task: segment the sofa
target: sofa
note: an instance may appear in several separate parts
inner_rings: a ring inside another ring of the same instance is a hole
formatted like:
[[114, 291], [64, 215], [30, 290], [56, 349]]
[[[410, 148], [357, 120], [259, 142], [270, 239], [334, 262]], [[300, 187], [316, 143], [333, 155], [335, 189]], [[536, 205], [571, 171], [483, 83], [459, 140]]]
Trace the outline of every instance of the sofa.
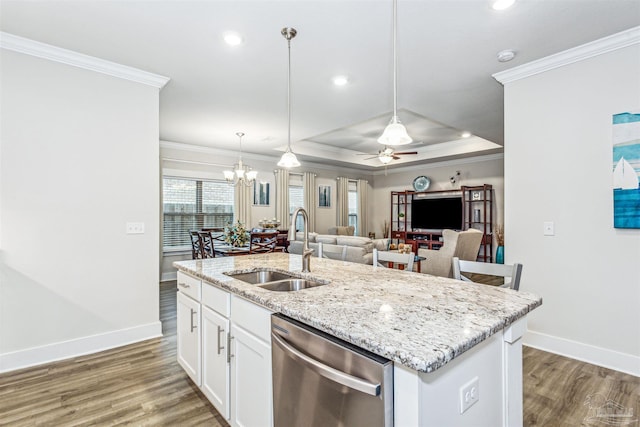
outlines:
[[330, 227], [327, 232], [327, 234], [332, 235], [339, 235], [354, 236], [355, 231], [355, 227], [353, 226], [338, 226], [334, 227]]
[[[346, 246], [346, 256], [345, 261], [372, 265], [373, 259], [373, 249], [383, 250], [387, 250], [388, 243], [388, 239], [371, 239], [367, 237], [340, 235], [336, 235], [309, 233], [309, 248], [314, 250], [314, 256], [317, 256], [318, 250], [318, 243], [322, 242], [324, 248], [329, 250], [340, 247]], [[295, 241], [290, 241], [288, 251], [293, 254], [301, 254], [303, 243], [303, 233], [297, 233]]]
[[418, 249], [418, 255], [427, 258], [421, 264], [421, 272], [424, 273], [444, 277], [453, 277], [453, 270], [452, 263], [453, 257], [457, 257], [461, 260], [476, 261], [478, 253], [483, 236], [483, 232], [475, 229], [471, 229], [461, 232], [445, 229], [443, 232], [443, 246], [438, 250], [422, 249]]

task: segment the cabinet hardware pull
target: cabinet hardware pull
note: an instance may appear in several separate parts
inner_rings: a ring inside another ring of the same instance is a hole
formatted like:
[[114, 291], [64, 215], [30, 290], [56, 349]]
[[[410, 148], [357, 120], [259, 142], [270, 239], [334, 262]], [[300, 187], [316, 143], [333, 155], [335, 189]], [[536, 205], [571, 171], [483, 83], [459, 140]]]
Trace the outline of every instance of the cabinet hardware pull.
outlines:
[[185, 283], [178, 283], [178, 286], [185, 288], [190, 288], [190, 285]]
[[218, 325], [217, 339], [218, 343], [217, 347], [217, 354], [219, 355], [221, 354], [221, 350], [224, 350], [225, 348], [225, 347], [220, 345], [221, 341], [220, 336], [221, 332], [224, 332], [224, 329], [219, 326]]
[[233, 338], [229, 332], [227, 335], [227, 363], [230, 363], [231, 359], [233, 356], [231, 353], [231, 341]]
[[197, 313], [195, 310], [191, 309], [190, 308], [191, 312], [191, 327], [190, 329], [192, 333], [197, 327], [197, 325], [194, 325], [194, 322], [193, 315]]

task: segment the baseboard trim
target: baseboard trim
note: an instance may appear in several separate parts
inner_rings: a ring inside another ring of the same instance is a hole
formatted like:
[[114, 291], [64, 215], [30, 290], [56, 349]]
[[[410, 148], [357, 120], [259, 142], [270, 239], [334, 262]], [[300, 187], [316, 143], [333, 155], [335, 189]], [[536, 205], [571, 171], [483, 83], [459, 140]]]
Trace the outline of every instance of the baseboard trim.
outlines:
[[618, 371], [640, 377], [640, 357], [603, 348], [590, 345], [529, 330], [526, 333], [523, 340], [524, 345], [556, 354]]
[[162, 326], [161, 321], [138, 326], [80, 338], [12, 352], [0, 354], [0, 373], [7, 372], [52, 362], [102, 351], [162, 336]]
[[161, 282], [173, 281], [177, 280], [177, 271], [172, 271], [174, 272], [163, 272], [161, 276]]

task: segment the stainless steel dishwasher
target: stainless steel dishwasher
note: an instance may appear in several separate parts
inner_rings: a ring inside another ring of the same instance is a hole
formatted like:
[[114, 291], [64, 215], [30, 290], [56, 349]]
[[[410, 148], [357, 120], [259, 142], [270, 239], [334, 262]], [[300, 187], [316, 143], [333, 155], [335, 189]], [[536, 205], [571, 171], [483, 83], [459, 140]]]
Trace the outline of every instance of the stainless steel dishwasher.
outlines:
[[393, 362], [373, 354], [280, 314], [273, 314], [271, 325], [273, 380], [274, 427], [320, 427], [343, 426], [354, 427], [393, 426]]

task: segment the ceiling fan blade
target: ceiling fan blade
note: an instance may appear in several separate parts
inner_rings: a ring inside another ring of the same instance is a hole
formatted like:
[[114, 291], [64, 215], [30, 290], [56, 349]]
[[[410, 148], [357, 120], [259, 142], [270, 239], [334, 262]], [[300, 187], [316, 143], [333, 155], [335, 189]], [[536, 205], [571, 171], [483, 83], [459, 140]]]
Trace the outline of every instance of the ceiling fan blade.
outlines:
[[392, 154], [397, 155], [411, 155], [418, 154], [417, 150], [412, 152], [395, 152]]
[[370, 156], [377, 155], [377, 153], [356, 153], [356, 155], [368, 155]]
[[395, 160], [399, 160], [401, 158], [396, 156], [397, 155], [394, 155], [391, 157]]
[[363, 160], [367, 160], [374, 159], [379, 157], [378, 155], [374, 155], [374, 156], [363, 159]]

